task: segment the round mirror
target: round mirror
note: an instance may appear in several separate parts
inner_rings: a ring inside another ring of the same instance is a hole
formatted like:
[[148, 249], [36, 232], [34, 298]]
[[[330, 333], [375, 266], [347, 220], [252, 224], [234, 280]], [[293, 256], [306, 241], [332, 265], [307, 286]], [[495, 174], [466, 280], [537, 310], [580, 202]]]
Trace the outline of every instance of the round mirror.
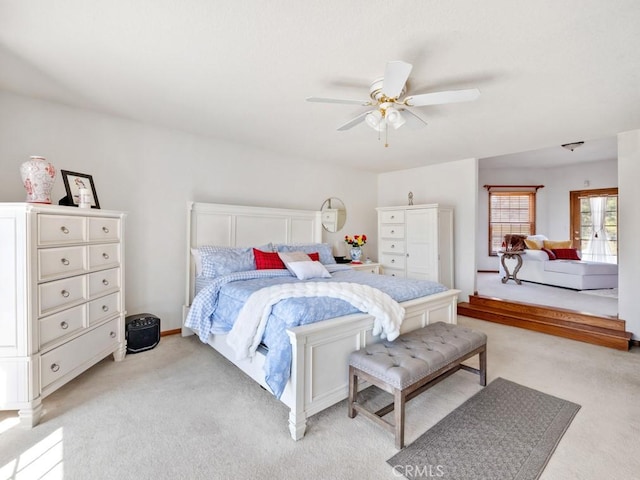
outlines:
[[344, 227], [346, 220], [346, 209], [343, 202], [339, 199], [334, 197], [330, 197], [323, 203], [321, 208], [322, 214], [322, 224], [325, 230], [332, 233], [338, 232], [340, 230]]

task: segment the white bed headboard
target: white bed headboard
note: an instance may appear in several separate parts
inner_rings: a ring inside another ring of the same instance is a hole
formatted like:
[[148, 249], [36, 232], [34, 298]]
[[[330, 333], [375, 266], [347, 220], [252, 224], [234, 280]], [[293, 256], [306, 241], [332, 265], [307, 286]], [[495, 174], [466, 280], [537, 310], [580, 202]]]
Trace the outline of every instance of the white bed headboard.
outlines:
[[190, 202], [187, 205], [187, 259], [186, 306], [190, 305], [195, 286], [195, 267], [190, 248], [206, 245], [237, 247], [261, 246], [270, 243], [322, 243], [321, 211], [300, 210]]

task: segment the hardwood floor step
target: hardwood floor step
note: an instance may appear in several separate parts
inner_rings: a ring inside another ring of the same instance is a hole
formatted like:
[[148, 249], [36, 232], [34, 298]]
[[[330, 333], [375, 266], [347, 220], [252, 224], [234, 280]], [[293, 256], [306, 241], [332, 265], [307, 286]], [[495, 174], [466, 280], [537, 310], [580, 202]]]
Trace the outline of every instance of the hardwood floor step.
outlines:
[[499, 305], [505, 308], [483, 304], [483, 302], [463, 302], [458, 304], [458, 314], [493, 322], [527, 329], [571, 339], [622, 350], [628, 350], [632, 333], [598, 326], [582, 322], [582, 315], [578, 316], [576, 321], [551, 316], [547, 317], [539, 313], [535, 314], [520, 311], [510, 308], [507, 301], [503, 301]]
[[480, 305], [512, 311], [524, 314], [538, 315], [556, 319], [572, 321], [608, 329], [617, 330], [624, 332], [626, 329], [626, 322], [616, 317], [597, 315], [565, 309], [521, 302], [500, 299], [478, 295], [470, 296], [469, 304]]
[[615, 329], [607, 328], [565, 319], [566, 318], [556, 318], [552, 316], [546, 316], [540, 313], [534, 314], [489, 306], [479, 307], [471, 303], [470, 306], [480, 311], [508, 317], [516, 317], [527, 321], [560, 326], [572, 329], [576, 329], [589, 331], [615, 337], [626, 337], [626, 332]]

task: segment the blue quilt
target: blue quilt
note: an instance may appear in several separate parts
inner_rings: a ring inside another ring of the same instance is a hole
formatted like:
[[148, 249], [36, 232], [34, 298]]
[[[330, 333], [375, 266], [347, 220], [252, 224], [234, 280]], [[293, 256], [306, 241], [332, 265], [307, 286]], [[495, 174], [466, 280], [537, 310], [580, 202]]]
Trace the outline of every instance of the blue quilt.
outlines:
[[[201, 341], [206, 343], [210, 334], [225, 334], [230, 331], [239, 312], [251, 294], [262, 288], [286, 282], [291, 283], [302, 282], [285, 270], [258, 270], [254, 271], [238, 272], [211, 279], [207, 286], [202, 286], [193, 301], [184, 325], [196, 332]], [[289, 378], [291, 365], [291, 345], [285, 330], [294, 327], [358, 312], [352, 305], [343, 300], [326, 297], [284, 299], [273, 306], [267, 323], [262, 342], [268, 349], [265, 360], [265, 380], [275, 396], [280, 397]], [[374, 275], [370, 273], [336, 266], [330, 278], [322, 279], [316, 278], [312, 281], [343, 282], [351, 282], [365, 284], [383, 291], [399, 302], [446, 291], [447, 287], [435, 282], [400, 278], [382, 275]]]

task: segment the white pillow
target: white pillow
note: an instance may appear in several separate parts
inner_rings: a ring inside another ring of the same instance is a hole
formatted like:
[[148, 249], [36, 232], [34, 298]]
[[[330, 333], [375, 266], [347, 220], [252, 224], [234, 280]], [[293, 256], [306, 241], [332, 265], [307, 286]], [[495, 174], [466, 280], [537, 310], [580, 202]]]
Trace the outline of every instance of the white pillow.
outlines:
[[316, 261], [312, 261], [306, 253], [302, 252], [279, 252], [278, 254], [288, 270], [300, 280], [305, 280], [315, 278], [331, 278], [331, 275], [321, 262]]

